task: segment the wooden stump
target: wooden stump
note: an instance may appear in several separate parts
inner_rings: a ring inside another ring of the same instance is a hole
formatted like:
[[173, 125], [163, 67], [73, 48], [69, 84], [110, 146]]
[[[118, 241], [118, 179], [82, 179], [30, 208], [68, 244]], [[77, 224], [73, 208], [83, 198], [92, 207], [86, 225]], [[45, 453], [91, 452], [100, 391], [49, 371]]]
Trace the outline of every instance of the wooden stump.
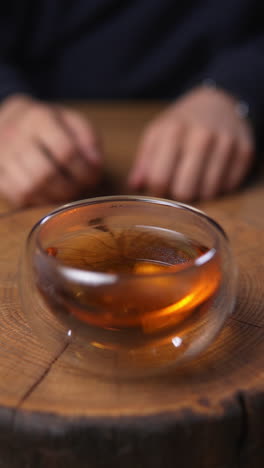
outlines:
[[0, 314], [0, 467], [9, 468], [102, 468], [173, 468], [178, 466], [182, 468], [263, 468], [264, 464], [264, 331], [264, 264], [263, 260], [264, 248], [263, 238], [264, 222], [261, 216], [264, 191], [256, 188], [241, 195], [205, 205], [206, 211], [220, 222], [230, 237], [240, 271], [237, 307], [217, 340], [198, 358], [183, 369], [175, 371], [168, 376], [126, 383], [104, 380], [84, 374], [70, 365], [73, 351], [71, 345], [51, 351], [41, 344], [32, 331], [20, 306], [17, 284], [18, 261], [23, 243], [30, 228], [48, 209], [34, 209], [2, 215], [0, 227]]

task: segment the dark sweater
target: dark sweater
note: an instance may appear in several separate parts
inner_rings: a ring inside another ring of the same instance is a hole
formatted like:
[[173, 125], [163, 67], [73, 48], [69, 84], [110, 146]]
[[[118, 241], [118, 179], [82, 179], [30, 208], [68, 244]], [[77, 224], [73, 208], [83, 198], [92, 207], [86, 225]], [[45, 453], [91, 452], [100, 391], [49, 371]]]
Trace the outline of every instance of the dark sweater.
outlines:
[[214, 80], [218, 86], [247, 101], [254, 116], [260, 121], [264, 113], [264, 17], [262, 0], [62, 0], [9, 0], [1, 3], [0, 12], [0, 99], [15, 92], [27, 92], [41, 98], [51, 99], [70, 98], [174, 98], [208, 78]]

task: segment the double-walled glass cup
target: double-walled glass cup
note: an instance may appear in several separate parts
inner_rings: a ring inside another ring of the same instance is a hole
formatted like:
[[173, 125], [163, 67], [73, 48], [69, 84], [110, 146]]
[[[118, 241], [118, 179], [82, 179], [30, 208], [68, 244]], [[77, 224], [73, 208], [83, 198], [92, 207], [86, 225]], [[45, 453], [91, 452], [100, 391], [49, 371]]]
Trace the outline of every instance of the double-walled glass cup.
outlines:
[[69, 342], [72, 347], [73, 365], [89, 372], [106, 376], [129, 377], [153, 374], [175, 366], [197, 355], [214, 339], [235, 305], [236, 272], [226, 235], [217, 223], [201, 212], [186, 205], [167, 200], [134, 196], [114, 196], [83, 200], [63, 206], [46, 216], [35, 225], [28, 236], [22, 263], [20, 287], [23, 307], [29, 323], [45, 345], [50, 347]]

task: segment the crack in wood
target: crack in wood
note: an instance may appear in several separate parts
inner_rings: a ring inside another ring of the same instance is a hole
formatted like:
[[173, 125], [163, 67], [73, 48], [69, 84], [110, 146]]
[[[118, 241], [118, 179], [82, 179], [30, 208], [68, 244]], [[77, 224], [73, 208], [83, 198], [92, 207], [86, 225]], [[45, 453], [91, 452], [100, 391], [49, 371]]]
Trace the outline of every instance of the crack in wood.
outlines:
[[13, 420], [13, 425], [12, 423], [13, 429], [15, 426], [16, 418], [18, 410], [19, 410], [25, 401], [29, 398], [39, 385], [43, 382], [45, 378], [49, 373], [54, 365], [59, 359], [61, 357], [68, 347], [70, 343], [68, 342], [67, 342], [51, 361], [46, 368], [42, 373], [33, 383], [20, 399], [14, 409]]
[[264, 326], [260, 325], [250, 322], [243, 320], [233, 317], [229, 317], [230, 319], [239, 323], [240, 323], [250, 326], [257, 328], [262, 329], [264, 328]]
[[245, 466], [244, 461], [244, 455], [247, 443], [249, 431], [249, 419], [247, 405], [246, 401], [245, 396], [242, 392], [238, 392], [237, 396], [237, 400], [241, 411], [241, 429], [237, 444], [237, 462], [238, 468], [241, 468]]

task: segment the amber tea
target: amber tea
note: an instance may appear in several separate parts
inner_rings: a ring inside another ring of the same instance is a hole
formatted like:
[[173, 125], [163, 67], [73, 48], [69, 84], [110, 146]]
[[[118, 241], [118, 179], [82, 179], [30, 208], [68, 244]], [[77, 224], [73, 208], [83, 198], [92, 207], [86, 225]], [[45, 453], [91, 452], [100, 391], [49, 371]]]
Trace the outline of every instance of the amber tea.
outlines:
[[[207, 247], [199, 244], [181, 234], [169, 229], [140, 225], [128, 227], [113, 225], [109, 226], [101, 220], [97, 220], [94, 224], [84, 229], [67, 232], [54, 243], [46, 247], [45, 251], [49, 260], [55, 259], [70, 272], [68, 281], [62, 281], [55, 276], [47, 275], [45, 267], [38, 267], [39, 288], [46, 301], [59, 313], [66, 315], [88, 325], [113, 332], [129, 331], [134, 332], [138, 339], [142, 335], [151, 337], [164, 334], [200, 310], [206, 311], [206, 306], [216, 293], [220, 280], [220, 270], [216, 256], [206, 263], [197, 276], [195, 262], [210, 250]], [[184, 274], [188, 269], [188, 280]], [[127, 280], [124, 287], [122, 279]], [[119, 281], [115, 282], [117, 276]]]

